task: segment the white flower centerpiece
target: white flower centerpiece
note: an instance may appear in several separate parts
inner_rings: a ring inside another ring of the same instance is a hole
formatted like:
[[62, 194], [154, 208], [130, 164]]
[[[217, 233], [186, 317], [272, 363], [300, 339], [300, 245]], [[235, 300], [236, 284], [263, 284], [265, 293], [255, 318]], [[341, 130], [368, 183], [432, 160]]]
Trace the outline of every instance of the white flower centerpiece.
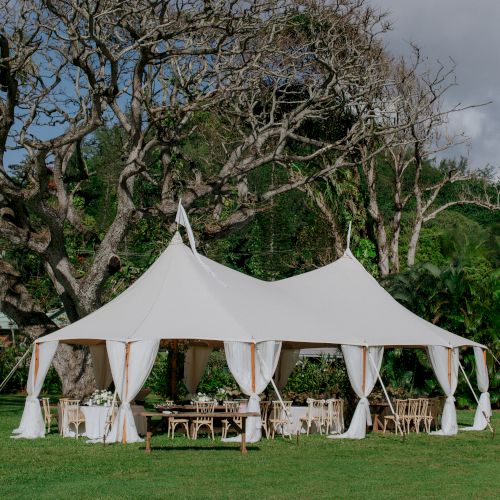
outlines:
[[217, 401], [215, 398], [204, 393], [199, 392], [191, 398], [191, 403], [200, 402], [213, 402], [217, 403]]
[[89, 398], [86, 403], [86, 405], [91, 406], [97, 405], [98, 406], [110, 406], [112, 402], [113, 398], [113, 394], [111, 391], [103, 390], [95, 390]]

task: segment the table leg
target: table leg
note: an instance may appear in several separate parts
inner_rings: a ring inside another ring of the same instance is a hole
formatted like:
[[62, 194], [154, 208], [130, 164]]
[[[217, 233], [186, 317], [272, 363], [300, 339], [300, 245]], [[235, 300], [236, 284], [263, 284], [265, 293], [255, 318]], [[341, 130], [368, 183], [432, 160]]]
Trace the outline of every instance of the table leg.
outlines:
[[145, 449], [146, 453], [151, 453], [151, 446], [152, 426], [152, 419], [149, 415], [147, 418], [147, 424], [146, 443], [146, 447]]
[[246, 441], [246, 424], [247, 418], [243, 416], [242, 421], [242, 427], [241, 440], [241, 444], [240, 449], [242, 454], [247, 454]]

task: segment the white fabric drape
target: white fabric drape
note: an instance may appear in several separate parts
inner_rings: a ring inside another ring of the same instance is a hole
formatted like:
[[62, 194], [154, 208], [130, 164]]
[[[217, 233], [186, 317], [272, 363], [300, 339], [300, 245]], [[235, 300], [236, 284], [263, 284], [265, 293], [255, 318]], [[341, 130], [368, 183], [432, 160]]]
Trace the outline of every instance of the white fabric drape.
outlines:
[[[343, 345], [341, 347], [351, 385], [356, 394], [360, 399], [353, 415], [349, 428], [345, 433], [338, 435], [332, 435], [327, 437], [334, 439], [342, 438], [355, 439], [363, 439], [366, 435], [366, 427], [372, 423], [368, 400], [367, 398], [372, 391], [377, 380], [377, 373], [380, 369], [383, 357], [384, 347], [373, 347], [365, 348], [357, 346]], [[370, 354], [378, 371], [376, 371], [368, 358]], [[364, 388], [363, 386], [363, 371], [365, 374]], [[363, 354], [363, 349], [368, 349], [364, 357]]]
[[[31, 439], [45, 437], [45, 424], [38, 398], [49, 368], [56, 351], [58, 345], [57, 341], [35, 344], [29, 368], [27, 386], [27, 396], [23, 413], [19, 427], [13, 431], [13, 437]], [[37, 359], [38, 356], [38, 369], [36, 369]]]
[[96, 345], [91, 345], [90, 349], [92, 360], [93, 371], [96, 382], [96, 389], [101, 390], [107, 390], [113, 380], [110, 366], [105, 344], [100, 344]]
[[[260, 401], [259, 394], [262, 393], [270, 382], [272, 378], [278, 362], [281, 349], [281, 342], [269, 341], [257, 343], [255, 346], [255, 393], [252, 388], [251, 344], [243, 342], [224, 342], [226, 360], [229, 368], [233, 376], [240, 387], [243, 393], [249, 396], [249, 402], [247, 406], [247, 412], [260, 412]], [[260, 417], [247, 417], [246, 436], [247, 442], [252, 443], [259, 441], [261, 438], [261, 421]], [[234, 438], [228, 438], [224, 441], [238, 441], [242, 438], [238, 436]]]
[[126, 343], [118, 341], [105, 341], [114, 382], [121, 404], [113, 425], [107, 438], [107, 442], [121, 442], [125, 431], [125, 439], [127, 443], [143, 441], [138, 435], [130, 403], [143, 386], [153, 367], [159, 347], [159, 340], [149, 340], [145, 341], [129, 342], [128, 369], [128, 374], [126, 364]]
[[485, 351], [479, 347], [473, 347], [474, 351], [476, 366], [476, 375], [478, 388], [481, 393], [479, 400], [479, 404], [476, 410], [473, 426], [465, 428], [461, 430], [478, 430], [478, 431], [486, 429], [488, 422], [486, 417], [491, 418], [492, 412], [489, 391], [488, 393], [489, 385], [489, 378], [485, 356]]
[[201, 346], [190, 346], [185, 353], [184, 366], [184, 382], [189, 393], [188, 397], [195, 394], [198, 386], [204, 373], [211, 353], [213, 349], [211, 347]]
[[280, 392], [285, 386], [288, 380], [295, 367], [299, 357], [300, 350], [294, 349], [290, 349], [282, 348], [277, 368], [274, 376], [274, 380], [277, 387]]
[[[457, 434], [458, 430], [454, 395], [457, 385], [458, 380], [459, 358], [458, 348], [453, 349], [441, 346], [428, 346], [427, 349], [428, 356], [437, 379], [442, 389], [446, 396], [446, 400], [441, 419], [441, 429], [430, 434], [450, 436]], [[451, 352], [451, 367], [448, 362], [450, 350]]]

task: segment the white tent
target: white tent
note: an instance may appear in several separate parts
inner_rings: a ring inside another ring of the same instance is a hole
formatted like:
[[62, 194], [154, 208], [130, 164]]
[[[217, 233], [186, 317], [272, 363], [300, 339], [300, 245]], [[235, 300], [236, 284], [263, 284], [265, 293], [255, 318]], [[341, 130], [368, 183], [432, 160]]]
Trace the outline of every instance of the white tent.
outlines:
[[[350, 427], [344, 435], [334, 437], [363, 438], [366, 430], [365, 419], [367, 423], [372, 424], [367, 398], [379, 377], [384, 347], [426, 347], [429, 359], [440, 384], [447, 397], [442, 419], [442, 428], [439, 434], [452, 435], [458, 431], [453, 396], [457, 385], [459, 361], [458, 348], [472, 346], [479, 350], [484, 346], [449, 332], [422, 319], [401, 305], [368, 273], [348, 249], [343, 256], [333, 263], [319, 269], [273, 283], [272, 286], [285, 292], [308, 309], [321, 311], [322, 319], [333, 326], [332, 338], [338, 334], [344, 337], [362, 339], [363, 348], [348, 342], [341, 344], [351, 383], [360, 400]], [[486, 391], [485, 401], [485, 408], [489, 406], [489, 396]]]
[[[43, 432], [35, 402], [58, 343], [91, 344], [94, 361], [102, 358], [102, 349], [106, 348], [112, 374], [122, 405], [109, 440], [138, 440], [129, 405], [145, 381], [152, 367], [161, 340], [183, 339], [195, 346], [224, 345], [229, 367], [243, 391], [250, 396], [250, 411], [258, 409], [258, 395], [269, 383], [277, 366], [282, 344], [289, 350], [310, 347], [341, 345], [352, 383], [364, 403], [376, 381], [384, 346], [424, 346], [434, 350], [434, 370], [448, 363], [448, 382], [439, 380], [450, 400], [456, 387], [455, 362], [450, 361], [452, 355], [458, 361], [457, 346], [482, 346], [445, 331], [422, 320], [394, 301], [362, 267], [349, 252], [340, 260], [321, 269], [274, 283], [263, 282], [228, 268], [199, 255], [196, 251], [192, 234], [188, 225], [191, 248], [185, 247], [178, 232], [168, 247], [144, 275], [119, 296], [98, 310], [79, 321], [37, 340], [29, 376], [28, 396], [22, 422], [16, 432], [22, 437], [39, 437]], [[254, 439], [260, 439], [259, 429]]]

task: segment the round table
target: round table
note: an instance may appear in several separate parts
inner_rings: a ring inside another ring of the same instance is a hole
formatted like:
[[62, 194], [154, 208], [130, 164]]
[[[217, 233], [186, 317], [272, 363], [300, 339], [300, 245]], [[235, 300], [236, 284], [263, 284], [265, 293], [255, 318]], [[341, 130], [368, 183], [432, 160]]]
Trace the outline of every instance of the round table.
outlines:
[[[85, 423], [80, 426], [79, 433], [81, 436], [85, 436], [91, 440], [102, 440], [108, 416], [112, 406], [94, 405], [81, 405], [80, 409], [85, 418]], [[145, 435], [147, 423], [145, 418], [139, 414], [144, 411], [144, 407], [139, 405], [131, 405], [132, 412], [134, 417], [138, 434]], [[65, 429], [64, 436], [67, 437], [75, 437], [74, 426], [71, 427], [71, 431], [67, 426], [66, 421], [64, 424]], [[117, 411], [117, 407], [115, 407], [115, 411]]]

